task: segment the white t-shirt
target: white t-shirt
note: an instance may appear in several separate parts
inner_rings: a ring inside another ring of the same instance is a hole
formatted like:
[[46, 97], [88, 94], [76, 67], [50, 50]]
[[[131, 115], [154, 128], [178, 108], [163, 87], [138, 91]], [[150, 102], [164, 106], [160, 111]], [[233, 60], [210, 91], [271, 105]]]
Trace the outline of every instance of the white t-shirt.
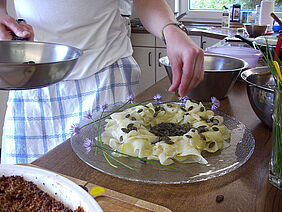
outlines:
[[119, 12], [117, 0], [40, 0], [14, 0], [17, 17], [25, 19], [27, 23], [33, 26], [35, 35], [35, 40], [70, 45], [83, 50], [83, 54], [79, 59], [75, 67], [67, 79], [80, 79], [90, 76], [104, 67], [110, 65], [120, 58], [130, 56], [133, 52], [130, 40], [127, 35], [127, 31]]
[[126, 15], [130, 16], [132, 13], [133, 0], [118, 0], [118, 5], [120, 12], [122, 15]]

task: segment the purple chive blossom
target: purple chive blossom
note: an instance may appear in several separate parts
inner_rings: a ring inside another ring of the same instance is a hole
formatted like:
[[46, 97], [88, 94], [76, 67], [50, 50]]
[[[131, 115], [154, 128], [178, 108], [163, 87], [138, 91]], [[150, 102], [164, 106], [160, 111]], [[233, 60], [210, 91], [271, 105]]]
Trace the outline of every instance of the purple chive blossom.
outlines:
[[104, 111], [105, 110], [108, 108], [108, 104], [106, 103], [105, 103], [101, 105], [101, 107]]
[[213, 110], [217, 109], [220, 105], [220, 101], [215, 97], [211, 97], [211, 109]]
[[92, 119], [92, 115], [90, 111], [88, 112], [84, 115], [84, 118], [91, 119]]
[[153, 98], [155, 101], [156, 102], [161, 103], [162, 96], [160, 94], [156, 94]]
[[130, 104], [134, 104], [135, 103], [135, 99], [134, 95], [129, 95], [131, 96], [128, 96], [127, 102]]
[[74, 124], [72, 124], [70, 131], [72, 134], [72, 135], [79, 134], [79, 133], [81, 129], [78, 123]]
[[86, 150], [87, 154], [89, 153], [92, 147], [92, 143], [90, 139], [87, 139], [85, 140], [83, 145]]
[[189, 98], [188, 96], [183, 96], [185, 97], [178, 97], [178, 98], [180, 102], [185, 104]]

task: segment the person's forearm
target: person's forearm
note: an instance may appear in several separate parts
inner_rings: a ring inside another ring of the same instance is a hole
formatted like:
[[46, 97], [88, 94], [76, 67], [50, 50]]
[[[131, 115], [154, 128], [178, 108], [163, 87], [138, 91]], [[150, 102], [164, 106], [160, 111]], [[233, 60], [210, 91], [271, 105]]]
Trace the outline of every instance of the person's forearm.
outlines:
[[6, 0], [0, 0], [0, 14], [7, 14], [6, 5]]
[[137, 13], [143, 25], [148, 31], [156, 36], [161, 39], [162, 39], [162, 28], [166, 23], [171, 22], [176, 22], [176, 20], [174, 16], [174, 14], [165, 0], [134, 0], [134, 5]]

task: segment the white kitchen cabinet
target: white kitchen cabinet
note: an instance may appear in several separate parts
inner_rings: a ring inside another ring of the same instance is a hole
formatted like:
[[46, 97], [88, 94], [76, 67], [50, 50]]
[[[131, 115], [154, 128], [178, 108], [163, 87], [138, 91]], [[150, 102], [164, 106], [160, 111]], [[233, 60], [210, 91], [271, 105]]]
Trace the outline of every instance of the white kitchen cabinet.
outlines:
[[134, 53], [133, 51], [133, 56], [139, 65], [141, 70], [141, 77], [140, 77], [138, 93], [137, 94], [142, 92], [151, 86], [156, 82], [155, 79], [155, 66], [156, 62], [155, 55], [155, 48], [153, 47], [133, 47]]
[[[155, 83], [167, 76], [167, 74], [164, 66], [159, 63], [159, 58], [167, 55], [166, 50], [166, 46], [163, 41], [148, 33], [131, 33], [131, 39], [132, 43], [134, 52], [133, 51], [133, 56], [139, 65], [141, 69], [141, 74], [139, 94], [151, 86]], [[189, 35], [189, 36], [197, 46], [201, 47], [206, 48], [213, 45], [220, 40], [215, 38], [205, 36], [197, 35]]]
[[159, 80], [166, 76], [165, 71], [161, 70], [165, 68], [160, 66], [159, 61], [158, 63], [159, 57], [166, 56], [166, 49], [164, 43], [151, 34], [145, 33], [132, 33], [131, 39], [133, 47], [134, 53], [133, 51], [133, 56], [136, 61], [139, 65], [141, 70], [140, 87], [139, 94], [154, 84]]
[[155, 47], [160, 48], [166, 48], [166, 45], [163, 40], [159, 39], [160, 38], [155, 38], [156, 43], [155, 46]]
[[162, 79], [167, 76], [167, 74], [164, 66], [159, 63], [159, 59], [162, 57], [163, 57], [167, 55], [166, 50], [166, 48], [156, 48], [156, 70], [155, 68], [156, 72], [156, 82], [160, 81]]
[[133, 47], [133, 56], [136, 61], [140, 67], [141, 71], [141, 74], [138, 92], [137, 94], [142, 92], [151, 86], [156, 82], [155, 65], [156, 67], [156, 57], [155, 48], [156, 42], [155, 38], [156, 37], [151, 34], [145, 33], [132, 33], [131, 35], [131, 39]]
[[166, 47], [165, 43], [160, 39], [158, 38], [156, 38], [156, 49], [155, 53], [156, 61], [156, 65], [155, 69], [156, 75], [156, 82], [160, 81], [162, 79], [167, 76], [165, 69], [165, 67], [159, 63], [159, 59], [162, 57], [167, 56]]
[[140, 48], [140, 46], [145, 47], [155, 47], [156, 43], [155, 35], [154, 37], [152, 34], [146, 33], [131, 33], [131, 40], [133, 47], [139, 46]]

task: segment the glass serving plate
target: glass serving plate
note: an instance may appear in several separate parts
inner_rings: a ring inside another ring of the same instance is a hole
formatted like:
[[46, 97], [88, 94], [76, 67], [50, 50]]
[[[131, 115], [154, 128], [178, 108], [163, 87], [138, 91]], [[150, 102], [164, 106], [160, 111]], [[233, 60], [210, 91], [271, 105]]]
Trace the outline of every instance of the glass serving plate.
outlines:
[[[97, 154], [95, 154], [96, 147], [93, 147], [88, 153], [84, 145], [83, 146], [85, 138], [81, 136], [82, 134], [93, 140], [97, 135], [97, 124], [91, 124], [83, 128], [81, 133], [71, 137], [71, 145], [74, 151], [80, 159], [90, 166], [106, 174], [123, 179], [147, 183], [160, 184], [176, 184], [198, 182], [224, 175], [240, 167], [249, 159], [253, 152], [255, 147], [255, 140], [249, 129], [242, 123], [234, 118], [219, 111], [215, 111], [215, 115], [220, 115], [224, 117], [224, 123], [231, 131], [231, 138], [227, 142], [228, 144], [222, 149], [214, 153], [202, 152], [203, 157], [208, 161], [208, 164], [204, 165], [196, 163], [175, 163], [170, 166], [184, 170], [183, 172], [147, 162], [145, 163], [139, 160], [126, 157], [118, 157], [117, 159], [134, 168], [134, 170], [129, 169], [109, 158], [112, 163], [119, 167], [115, 168], [108, 164], [101, 150], [98, 150]], [[101, 133], [106, 123], [105, 120], [101, 120]], [[78, 125], [82, 126], [90, 122], [89, 120], [84, 120]], [[95, 120], [100, 117], [101, 113], [92, 114]]]

